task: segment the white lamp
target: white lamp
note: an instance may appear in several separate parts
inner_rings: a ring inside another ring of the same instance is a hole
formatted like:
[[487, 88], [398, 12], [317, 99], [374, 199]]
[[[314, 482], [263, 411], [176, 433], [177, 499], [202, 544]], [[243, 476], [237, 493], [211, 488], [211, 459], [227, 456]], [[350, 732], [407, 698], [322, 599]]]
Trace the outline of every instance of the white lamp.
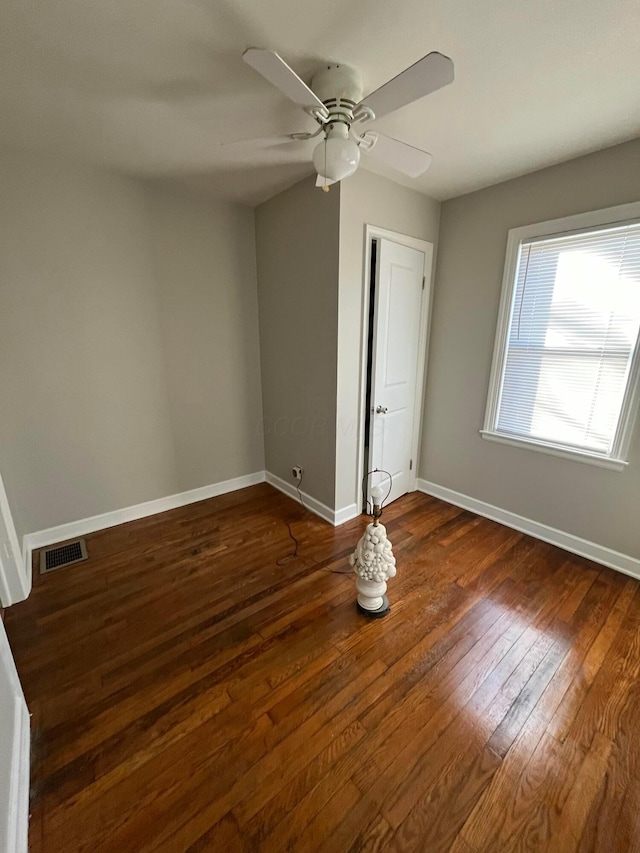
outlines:
[[396, 562], [392, 552], [391, 542], [388, 540], [385, 527], [379, 523], [383, 490], [380, 486], [373, 486], [370, 491], [373, 508], [374, 521], [368, 525], [354, 552], [349, 559], [357, 578], [356, 584], [358, 609], [367, 616], [377, 618], [385, 615], [390, 611], [390, 605], [386, 593], [388, 578], [396, 576]]
[[349, 137], [349, 129], [344, 123], [335, 123], [327, 130], [325, 139], [316, 146], [313, 153], [313, 164], [319, 176], [333, 182], [341, 180], [353, 174], [358, 167], [360, 159], [360, 149], [356, 142]]

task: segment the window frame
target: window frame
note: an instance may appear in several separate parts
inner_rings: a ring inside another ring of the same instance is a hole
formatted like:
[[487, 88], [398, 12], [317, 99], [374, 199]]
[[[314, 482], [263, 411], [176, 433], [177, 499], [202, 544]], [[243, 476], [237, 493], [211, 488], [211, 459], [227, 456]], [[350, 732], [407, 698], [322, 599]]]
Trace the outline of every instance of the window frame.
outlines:
[[636, 345], [630, 368], [617, 429], [610, 454], [575, 448], [534, 438], [516, 436], [498, 431], [497, 426], [498, 409], [501, 397], [513, 305], [519, 269], [518, 261], [522, 242], [536, 238], [544, 239], [585, 233], [607, 227], [640, 222], [640, 201], [514, 228], [508, 231], [506, 252], [500, 299], [484, 423], [480, 433], [483, 439], [565, 458], [619, 471], [623, 470], [628, 466], [627, 455], [635, 425], [640, 399], [640, 344]]

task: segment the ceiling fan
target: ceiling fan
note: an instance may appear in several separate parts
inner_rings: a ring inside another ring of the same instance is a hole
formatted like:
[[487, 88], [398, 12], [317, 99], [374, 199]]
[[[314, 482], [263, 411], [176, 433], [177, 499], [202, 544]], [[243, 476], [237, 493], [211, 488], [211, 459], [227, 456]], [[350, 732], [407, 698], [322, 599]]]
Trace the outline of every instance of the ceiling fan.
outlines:
[[312, 159], [318, 176], [315, 184], [327, 192], [329, 186], [353, 174], [359, 166], [361, 150], [370, 154], [395, 169], [411, 177], [417, 177], [429, 168], [432, 158], [429, 153], [370, 129], [360, 133], [355, 126], [374, 121], [451, 83], [454, 79], [454, 65], [450, 58], [438, 52], [431, 52], [363, 99], [362, 76], [356, 68], [342, 64], [327, 64], [315, 74], [309, 87], [276, 52], [250, 47], [243, 54], [244, 61], [317, 121], [319, 128], [313, 133], [294, 133], [275, 141], [306, 141], [323, 135], [313, 152]]

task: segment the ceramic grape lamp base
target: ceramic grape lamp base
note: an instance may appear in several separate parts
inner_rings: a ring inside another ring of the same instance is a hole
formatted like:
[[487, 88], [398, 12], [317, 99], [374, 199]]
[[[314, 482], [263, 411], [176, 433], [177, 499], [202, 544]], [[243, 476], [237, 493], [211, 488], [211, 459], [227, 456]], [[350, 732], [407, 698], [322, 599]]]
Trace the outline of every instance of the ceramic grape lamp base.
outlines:
[[391, 608], [386, 593], [388, 579], [396, 575], [396, 563], [385, 527], [378, 522], [381, 514], [380, 502], [383, 490], [375, 486], [371, 491], [374, 507], [374, 521], [368, 525], [354, 552], [349, 559], [356, 575], [357, 603], [359, 611], [371, 618], [379, 618], [387, 614]]

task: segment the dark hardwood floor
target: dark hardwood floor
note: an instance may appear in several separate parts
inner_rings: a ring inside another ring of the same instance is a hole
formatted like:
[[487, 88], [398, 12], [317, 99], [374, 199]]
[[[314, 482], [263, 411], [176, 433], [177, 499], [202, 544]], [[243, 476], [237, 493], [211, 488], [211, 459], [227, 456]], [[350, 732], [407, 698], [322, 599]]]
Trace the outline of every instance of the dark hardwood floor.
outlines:
[[[354, 576], [341, 574], [366, 522], [364, 517], [335, 530], [265, 484], [88, 536], [90, 561], [35, 579], [31, 598], [6, 612], [6, 625], [33, 718], [33, 784], [30, 846], [37, 853], [88, 851], [331, 851], [559, 851], [640, 851], [640, 583], [423, 494], [406, 495], [384, 512], [399, 567], [389, 586], [392, 611], [384, 620], [368, 620], [356, 611]], [[282, 561], [292, 550], [286, 520], [300, 541], [300, 557]]]

